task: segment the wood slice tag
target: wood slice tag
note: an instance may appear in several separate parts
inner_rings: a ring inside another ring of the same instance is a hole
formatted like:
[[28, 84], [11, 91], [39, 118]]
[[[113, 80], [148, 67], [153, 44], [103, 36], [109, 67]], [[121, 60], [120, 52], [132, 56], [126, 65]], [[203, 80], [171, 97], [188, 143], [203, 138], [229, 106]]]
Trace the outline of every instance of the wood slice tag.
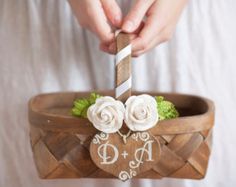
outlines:
[[94, 163], [101, 169], [107, 172], [112, 174], [120, 179], [120, 180], [125, 181], [131, 178], [136, 176], [140, 173], [144, 172], [152, 168], [158, 161], [160, 157], [160, 145], [159, 141], [154, 138], [149, 132], [137, 132], [133, 134], [127, 138], [127, 142], [125, 145], [120, 135], [116, 133], [111, 134], [107, 134], [102, 132], [103, 133], [96, 134], [92, 140], [90, 146], [90, 155]]

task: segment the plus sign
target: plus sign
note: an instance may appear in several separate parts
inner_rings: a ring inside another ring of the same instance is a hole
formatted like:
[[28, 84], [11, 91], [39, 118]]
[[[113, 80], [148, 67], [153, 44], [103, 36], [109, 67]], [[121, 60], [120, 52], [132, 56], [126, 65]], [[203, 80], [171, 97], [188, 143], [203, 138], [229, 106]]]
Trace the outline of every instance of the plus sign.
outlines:
[[124, 157], [125, 160], [126, 158], [128, 155], [129, 154], [125, 151], [123, 151], [121, 155]]

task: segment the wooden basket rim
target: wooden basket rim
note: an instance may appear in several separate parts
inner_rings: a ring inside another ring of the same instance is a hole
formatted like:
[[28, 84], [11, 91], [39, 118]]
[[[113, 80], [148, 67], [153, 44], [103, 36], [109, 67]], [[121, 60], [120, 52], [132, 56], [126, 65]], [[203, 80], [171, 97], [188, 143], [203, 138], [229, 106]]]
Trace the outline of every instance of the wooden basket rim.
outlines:
[[[37, 95], [30, 99], [29, 104], [29, 119], [30, 125], [40, 128], [44, 130], [55, 131], [71, 132], [81, 134], [94, 134], [98, 132], [88, 120], [83, 118], [78, 118], [71, 115], [65, 115], [55, 114], [43, 111], [37, 105], [40, 98], [46, 97], [65, 96], [69, 96], [75, 99], [78, 98], [77, 94], [87, 95], [91, 92], [55, 92], [53, 93], [45, 93]], [[179, 134], [196, 132], [208, 130], [213, 127], [214, 123], [214, 113], [215, 109], [214, 104], [211, 100], [206, 98], [194, 95], [183, 94], [177, 93], [153, 92], [149, 92], [147, 93], [151, 95], [159, 95], [181, 97], [191, 98], [197, 99], [202, 102], [207, 106], [207, 109], [204, 113], [192, 116], [186, 116], [173, 119], [160, 121], [154, 128], [150, 129], [151, 133], [155, 135]], [[106, 95], [114, 95], [114, 91], [96, 91], [99, 93], [106, 93]], [[142, 94], [148, 92], [143, 92], [132, 91], [133, 95], [137, 95]]]

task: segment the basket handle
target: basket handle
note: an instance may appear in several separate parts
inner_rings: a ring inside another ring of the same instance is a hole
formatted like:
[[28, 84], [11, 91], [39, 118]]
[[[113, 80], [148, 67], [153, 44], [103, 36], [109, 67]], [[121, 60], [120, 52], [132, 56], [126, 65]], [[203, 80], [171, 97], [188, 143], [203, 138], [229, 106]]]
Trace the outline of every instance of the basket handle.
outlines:
[[119, 101], [125, 102], [131, 94], [132, 77], [131, 72], [131, 46], [130, 42], [129, 35], [118, 31], [115, 33], [116, 39], [117, 51], [116, 58], [115, 77], [115, 95], [116, 99], [121, 100]]

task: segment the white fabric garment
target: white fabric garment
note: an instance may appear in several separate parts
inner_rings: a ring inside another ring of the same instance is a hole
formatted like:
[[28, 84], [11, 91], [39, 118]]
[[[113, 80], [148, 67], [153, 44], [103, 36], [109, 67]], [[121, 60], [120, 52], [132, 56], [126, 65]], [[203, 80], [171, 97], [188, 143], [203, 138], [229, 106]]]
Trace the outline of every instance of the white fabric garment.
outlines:
[[[117, 180], [101, 180], [85, 179], [63, 180], [42, 180], [38, 178], [33, 161], [29, 140], [29, 127], [27, 117], [27, 101], [34, 95], [44, 92], [67, 91], [80, 91], [96, 89], [112, 89], [114, 80], [114, 58], [98, 50], [98, 41], [94, 35], [80, 28], [72, 14], [70, 8], [65, 0], [0, 0], [0, 187], [50, 187], [115, 186], [143, 186], [194, 187], [198, 186], [205, 187], [213, 186], [218, 187], [232, 187], [236, 185], [235, 175], [236, 171], [236, 150], [233, 146], [236, 142], [236, 120], [235, 116], [236, 84], [235, 72], [236, 68], [236, 21], [236, 1], [232, 0], [190, 0], [177, 26], [175, 34], [170, 42], [163, 44], [137, 59], [133, 59], [133, 89], [138, 90], [153, 90], [194, 94], [205, 96], [215, 101], [216, 107], [216, 121], [214, 129], [214, 143], [208, 171], [206, 178], [200, 181], [171, 179], [155, 180], [131, 180], [124, 183]], [[121, 4], [125, 13], [129, 6], [124, 6], [131, 1], [123, 0]]]

